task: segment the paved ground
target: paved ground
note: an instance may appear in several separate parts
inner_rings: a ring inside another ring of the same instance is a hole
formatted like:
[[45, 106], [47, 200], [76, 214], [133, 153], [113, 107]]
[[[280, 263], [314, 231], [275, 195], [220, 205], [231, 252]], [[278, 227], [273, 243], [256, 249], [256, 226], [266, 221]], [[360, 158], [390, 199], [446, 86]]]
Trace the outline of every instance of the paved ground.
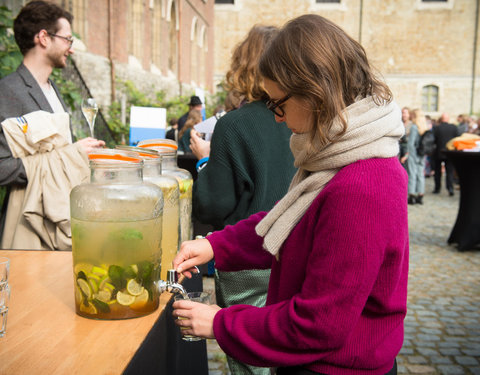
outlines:
[[[463, 252], [458, 252], [454, 246], [449, 246], [446, 241], [455, 222], [459, 199], [459, 192], [453, 197], [449, 197], [445, 191], [438, 195], [431, 194], [433, 181], [430, 177], [426, 184], [426, 193], [423, 206], [419, 205], [409, 206], [410, 250], [410, 262], [408, 312], [405, 322], [405, 338], [404, 345], [397, 359], [399, 374], [475, 374], [480, 375], [480, 250]], [[207, 342], [208, 350], [210, 375], [230, 375], [225, 356], [214, 339]], [[205, 288], [212, 290], [214, 285], [212, 279], [205, 279]]]

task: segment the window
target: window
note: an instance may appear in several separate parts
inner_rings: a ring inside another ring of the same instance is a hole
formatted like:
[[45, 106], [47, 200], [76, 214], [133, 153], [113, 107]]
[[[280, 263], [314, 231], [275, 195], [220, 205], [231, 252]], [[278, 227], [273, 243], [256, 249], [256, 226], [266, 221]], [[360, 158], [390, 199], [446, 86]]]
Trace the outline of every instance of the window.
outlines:
[[161, 68], [162, 47], [161, 49], [162, 40], [161, 15], [161, 11], [162, 5], [161, 0], [155, 0], [152, 15], [153, 20], [152, 21], [152, 60], [156, 67]]
[[448, 0], [422, 0], [422, 2], [448, 2]]
[[143, 22], [144, 12], [144, 6], [142, 0], [133, 0], [130, 11], [129, 16], [130, 20], [129, 25], [129, 40], [128, 50], [129, 54], [134, 56], [141, 61], [143, 53], [143, 41], [144, 37], [143, 30], [144, 20]]
[[438, 110], [438, 86], [432, 85], [427, 85], [422, 88], [422, 110], [426, 112], [437, 112]]
[[234, 0], [215, 0], [215, 4], [234, 4]]
[[177, 39], [177, 19], [175, 2], [172, 1], [169, 15], [168, 20], [169, 18], [169, 46], [168, 65], [168, 69], [176, 75], [178, 74], [177, 67], [178, 44]]
[[86, 9], [85, 0], [65, 0], [61, 2], [61, 6], [72, 14], [74, 18], [73, 19], [72, 29], [73, 33], [79, 34], [80, 38], [86, 40], [85, 20], [86, 22]]
[[340, 0], [316, 0], [316, 3], [340, 3]]

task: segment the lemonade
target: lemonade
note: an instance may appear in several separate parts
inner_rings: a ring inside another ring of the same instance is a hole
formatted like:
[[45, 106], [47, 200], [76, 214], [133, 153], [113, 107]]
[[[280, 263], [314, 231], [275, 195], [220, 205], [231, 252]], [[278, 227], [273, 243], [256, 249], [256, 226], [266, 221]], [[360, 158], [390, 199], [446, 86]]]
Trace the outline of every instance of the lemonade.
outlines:
[[186, 241], [192, 239], [192, 195], [193, 179], [180, 179], [179, 177], [180, 195], [180, 242]]
[[153, 219], [119, 222], [97, 221], [84, 221], [72, 217], [72, 247], [75, 289], [75, 298], [76, 312], [82, 316], [98, 319], [121, 319], [137, 317], [150, 313], [158, 308], [159, 300], [159, 292], [155, 284], [159, 277], [161, 265], [161, 230], [162, 220], [161, 216]]
[[161, 245], [162, 249], [162, 260], [161, 279], [166, 281], [167, 275], [167, 270], [172, 268], [172, 263], [174, 258], [177, 253], [179, 244], [179, 189], [176, 179], [165, 176], [156, 176], [158, 177], [146, 178], [143, 180], [151, 182], [159, 186], [162, 190], [164, 197], [164, 205], [162, 231], [162, 241]]

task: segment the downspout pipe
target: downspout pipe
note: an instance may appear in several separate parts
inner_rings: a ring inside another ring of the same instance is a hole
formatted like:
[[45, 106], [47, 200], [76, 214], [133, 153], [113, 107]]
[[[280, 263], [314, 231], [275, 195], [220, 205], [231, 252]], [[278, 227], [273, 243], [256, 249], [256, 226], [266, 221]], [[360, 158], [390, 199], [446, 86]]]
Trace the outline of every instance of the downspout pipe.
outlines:
[[362, 43], [362, 35], [363, 17], [363, 0], [360, 0], [359, 18], [359, 25], [358, 40], [361, 45]]
[[178, 35], [177, 48], [177, 77], [179, 85], [179, 94], [182, 95], [182, 91], [181, 70], [181, 65], [182, 59], [181, 61], [182, 51], [181, 39], [182, 21], [182, 0], [177, 0], [178, 10], [178, 30], [177, 37]]
[[475, 24], [474, 33], [473, 50], [472, 73], [471, 97], [470, 108], [470, 114], [473, 114], [474, 108], [475, 87], [476, 75], [477, 48], [478, 32], [479, 32], [478, 28], [479, 24], [479, 18], [480, 0], [476, 0]]
[[108, 57], [110, 65], [110, 70], [111, 92], [111, 103], [115, 102], [116, 97], [115, 76], [115, 67], [113, 59], [113, 42], [114, 44], [113, 37], [113, 0], [108, 0]]

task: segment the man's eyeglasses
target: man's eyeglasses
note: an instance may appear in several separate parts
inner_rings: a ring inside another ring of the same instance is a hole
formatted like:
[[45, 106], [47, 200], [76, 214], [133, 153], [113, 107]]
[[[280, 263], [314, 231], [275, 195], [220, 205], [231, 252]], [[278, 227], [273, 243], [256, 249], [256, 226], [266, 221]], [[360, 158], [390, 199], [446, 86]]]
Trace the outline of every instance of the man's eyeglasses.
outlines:
[[49, 36], [56, 37], [63, 39], [69, 43], [70, 47], [71, 47], [74, 41], [73, 37], [67, 37], [55, 34], [49, 33], [48, 34]]
[[286, 102], [291, 96], [292, 95], [288, 94], [287, 95], [277, 101], [269, 100], [266, 103], [267, 108], [273, 112], [273, 113], [279, 117], [283, 117], [285, 114], [285, 112], [282, 107], [279, 107]]

